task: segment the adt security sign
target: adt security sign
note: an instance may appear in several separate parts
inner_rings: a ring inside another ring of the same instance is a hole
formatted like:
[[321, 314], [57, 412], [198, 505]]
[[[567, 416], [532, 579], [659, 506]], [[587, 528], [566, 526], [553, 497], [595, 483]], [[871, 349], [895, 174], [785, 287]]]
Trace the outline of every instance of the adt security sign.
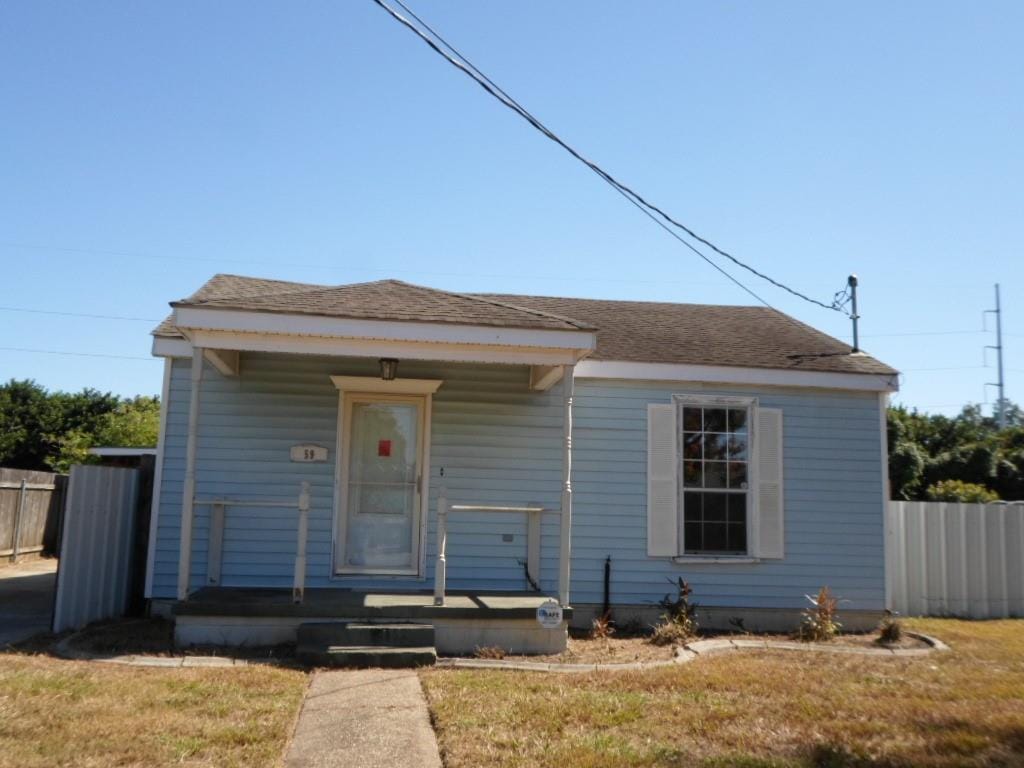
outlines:
[[548, 600], [543, 603], [537, 608], [536, 617], [539, 624], [546, 629], [557, 629], [562, 625], [563, 619], [563, 611], [561, 606], [554, 600]]

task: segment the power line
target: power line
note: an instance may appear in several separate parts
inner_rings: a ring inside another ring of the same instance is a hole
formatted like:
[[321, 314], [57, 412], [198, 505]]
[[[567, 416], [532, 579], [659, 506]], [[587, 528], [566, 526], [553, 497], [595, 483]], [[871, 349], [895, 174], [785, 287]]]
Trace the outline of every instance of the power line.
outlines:
[[110, 354], [66, 351], [31, 348], [9, 347], [0, 347], [0, 351], [31, 353], [71, 356], [115, 359], [138, 360], [153, 361], [159, 358], [151, 357], [131, 356]]
[[964, 335], [974, 335], [984, 333], [982, 330], [964, 330], [960, 331], [923, 331], [899, 332], [872, 334], [864, 334], [862, 338], [904, 337], [929, 336]]
[[[634, 190], [618, 180], [593, 161], [586, 158], [547, 127], [483, 73], [455, 48], [399, 0], [395, 1], [425, 29], [429, 32], [429, 36], [382, 0], [372, 0], [396, 20], [416, 35], [447, 62], [472, 79], [500, 103], [520, 116], [543, 135], [561, 147], [572, 156], [587, 167], [639, 208], [645, 209], [655, 221], [654, 214], [727, 259], [758, 277], [795, 296], [818, 306], [847, 314], [836, 298], [831, 305], [814, 299], [774, 279], [752, 267], [698, 234], [643, 197]], [[709, 259], [690, 245], [692, 250], [710, 263]], [[731, 279], [750, 293], [754, 293], [729, 275]], [[444, 46], [451, 54], [439, 47]]]
[[956, 371], [973, 370], [981, 370], [986, 368], [989, 366], [955, 366], [951, 367], [939, 367], [929, 368], [907, 369], [902, 370], [901, 373], [918, 372]]
[[68, 317], [91, 317], [95, 319], [120, 319], [120, 321], [134, 321], [138, 323], [161, 323], [158, 320], [151, 317], [130, 317], [119, 314], [90, 314], [87, 312], [64, 312], [53, 309], [32, 309], [28, 307], [16, 306], [0, 306], [0, 311], [5, 312], [29, 312], [33, 314], [57, 314]]

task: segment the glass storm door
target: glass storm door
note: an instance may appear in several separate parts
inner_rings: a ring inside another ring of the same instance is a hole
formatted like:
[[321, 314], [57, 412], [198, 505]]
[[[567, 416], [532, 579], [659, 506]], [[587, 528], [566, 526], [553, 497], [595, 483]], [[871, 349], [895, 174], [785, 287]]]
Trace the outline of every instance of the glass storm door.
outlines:
[[338, 571], [348, 573], [416, 574], [419, 566], [421, 468], [424, 400], [418, 397], [350, 395], [345, 398], [343, 425], [345, 432], [344, 449], [342, 457], [341, 526]]

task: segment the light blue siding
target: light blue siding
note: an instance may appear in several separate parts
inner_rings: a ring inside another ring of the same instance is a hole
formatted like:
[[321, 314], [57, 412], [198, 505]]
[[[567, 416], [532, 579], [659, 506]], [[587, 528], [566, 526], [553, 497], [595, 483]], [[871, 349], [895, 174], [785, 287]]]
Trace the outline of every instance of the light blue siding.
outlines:
[[[884, 535], [879, 403], [876, 392], [865, 393], [723, 387], [657, 383], [576, 380], [574, 404], [573, 467], [572, 600], [574, 604], [601, 603], [603, 596], [603, 565], [606, 556], [612, 555], [611, 602], [649, 606], [674, 588], [669, 582], [681, 575], [694, 586], [696, 602], [709, 606], [801, 608], [807, 604], [804, 596], [827, 584], [844, 601], [843, 608], [880, 609], [884, 607]], [[646, 458], [647, 404], [671, 402], [672, 393], [687, 393], [755, 395], [762, 406], [783, 409], [785, 514], [785, 559], [751, 564], [677, 564], [646, 556]]]
[[[556, 510], [560, 503], [561, 481], [562, 406], [558, 391], [538, 393], [528, 390], [529, 370], [524, 366], [496, 366], [402, 361], [400, 376], [445, 380], [433, 399], [430, 480], [430, 510], [426, 543], [426, 579], [332, 577], [333, 492], [339, 396], [330, 375], [377, 375], [376, 360], [367, 360], [243, 353], [241, 376], [227, 379], [207, 365], [202, 386], [197, 461], [197, 495], [201, 497], [260, 498], [297, 497], [300, 481], [309, 480], [313, 486], [308, 545], [307, 587], [430, 589], [436, 552], [435, 530], [437, 489], [443, 482], [452, 502], [503, 505], [537, 503]], [[526, 520], [519, 514], [453, 513], [449, 519], [448, 589], [525, 589], [522, 564], [526, 557]], [[228, 510], [223, 538], [222, 585], [291, 587], [296, 540], [296, 510], [234, 507]], [[177, 359], [172, 368], [152, 596], [175, 597], [190, 380], [190, 360]], [[557, 589], [558, 516], [545, 514], [542, 523], [541, 585], [547, 592]], [[193, 589], [205, 583], [210, 508], [196, 507], [191, 582]], [[329, 446], [330, 460], [323, 464], [290, 463], [290, 446], [309, 442]], [[510, 532], [513, 542], [502, 540]]]

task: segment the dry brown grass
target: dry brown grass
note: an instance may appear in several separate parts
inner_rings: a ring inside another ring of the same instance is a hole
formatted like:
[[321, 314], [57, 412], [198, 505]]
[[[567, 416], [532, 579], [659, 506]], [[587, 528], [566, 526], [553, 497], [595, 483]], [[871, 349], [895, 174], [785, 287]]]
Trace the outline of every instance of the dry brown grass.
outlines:
[[305, 673], [256, 665], [242, 669], [152, 669], [59, 660], [45, 655], [0, 654], [0, 766], [13, 768], [131, 766], [139, 768], [162, 766], [279, 766], [306, 684]]
[[950, 620], [907, 620], [906, 627], [937, 635], [953, 647], [953, 652], [909, 659], [871, 659], [822, 654], [768, 653], [732, 654], [707, 658], [688, 665], [637, 672], [599, 673], [582, 676], [459, 670], [430, 670], [423, 677], [448, 768], [503, 766], [726, 766], [1024, 766], [1024, 620], [969, 622]]

